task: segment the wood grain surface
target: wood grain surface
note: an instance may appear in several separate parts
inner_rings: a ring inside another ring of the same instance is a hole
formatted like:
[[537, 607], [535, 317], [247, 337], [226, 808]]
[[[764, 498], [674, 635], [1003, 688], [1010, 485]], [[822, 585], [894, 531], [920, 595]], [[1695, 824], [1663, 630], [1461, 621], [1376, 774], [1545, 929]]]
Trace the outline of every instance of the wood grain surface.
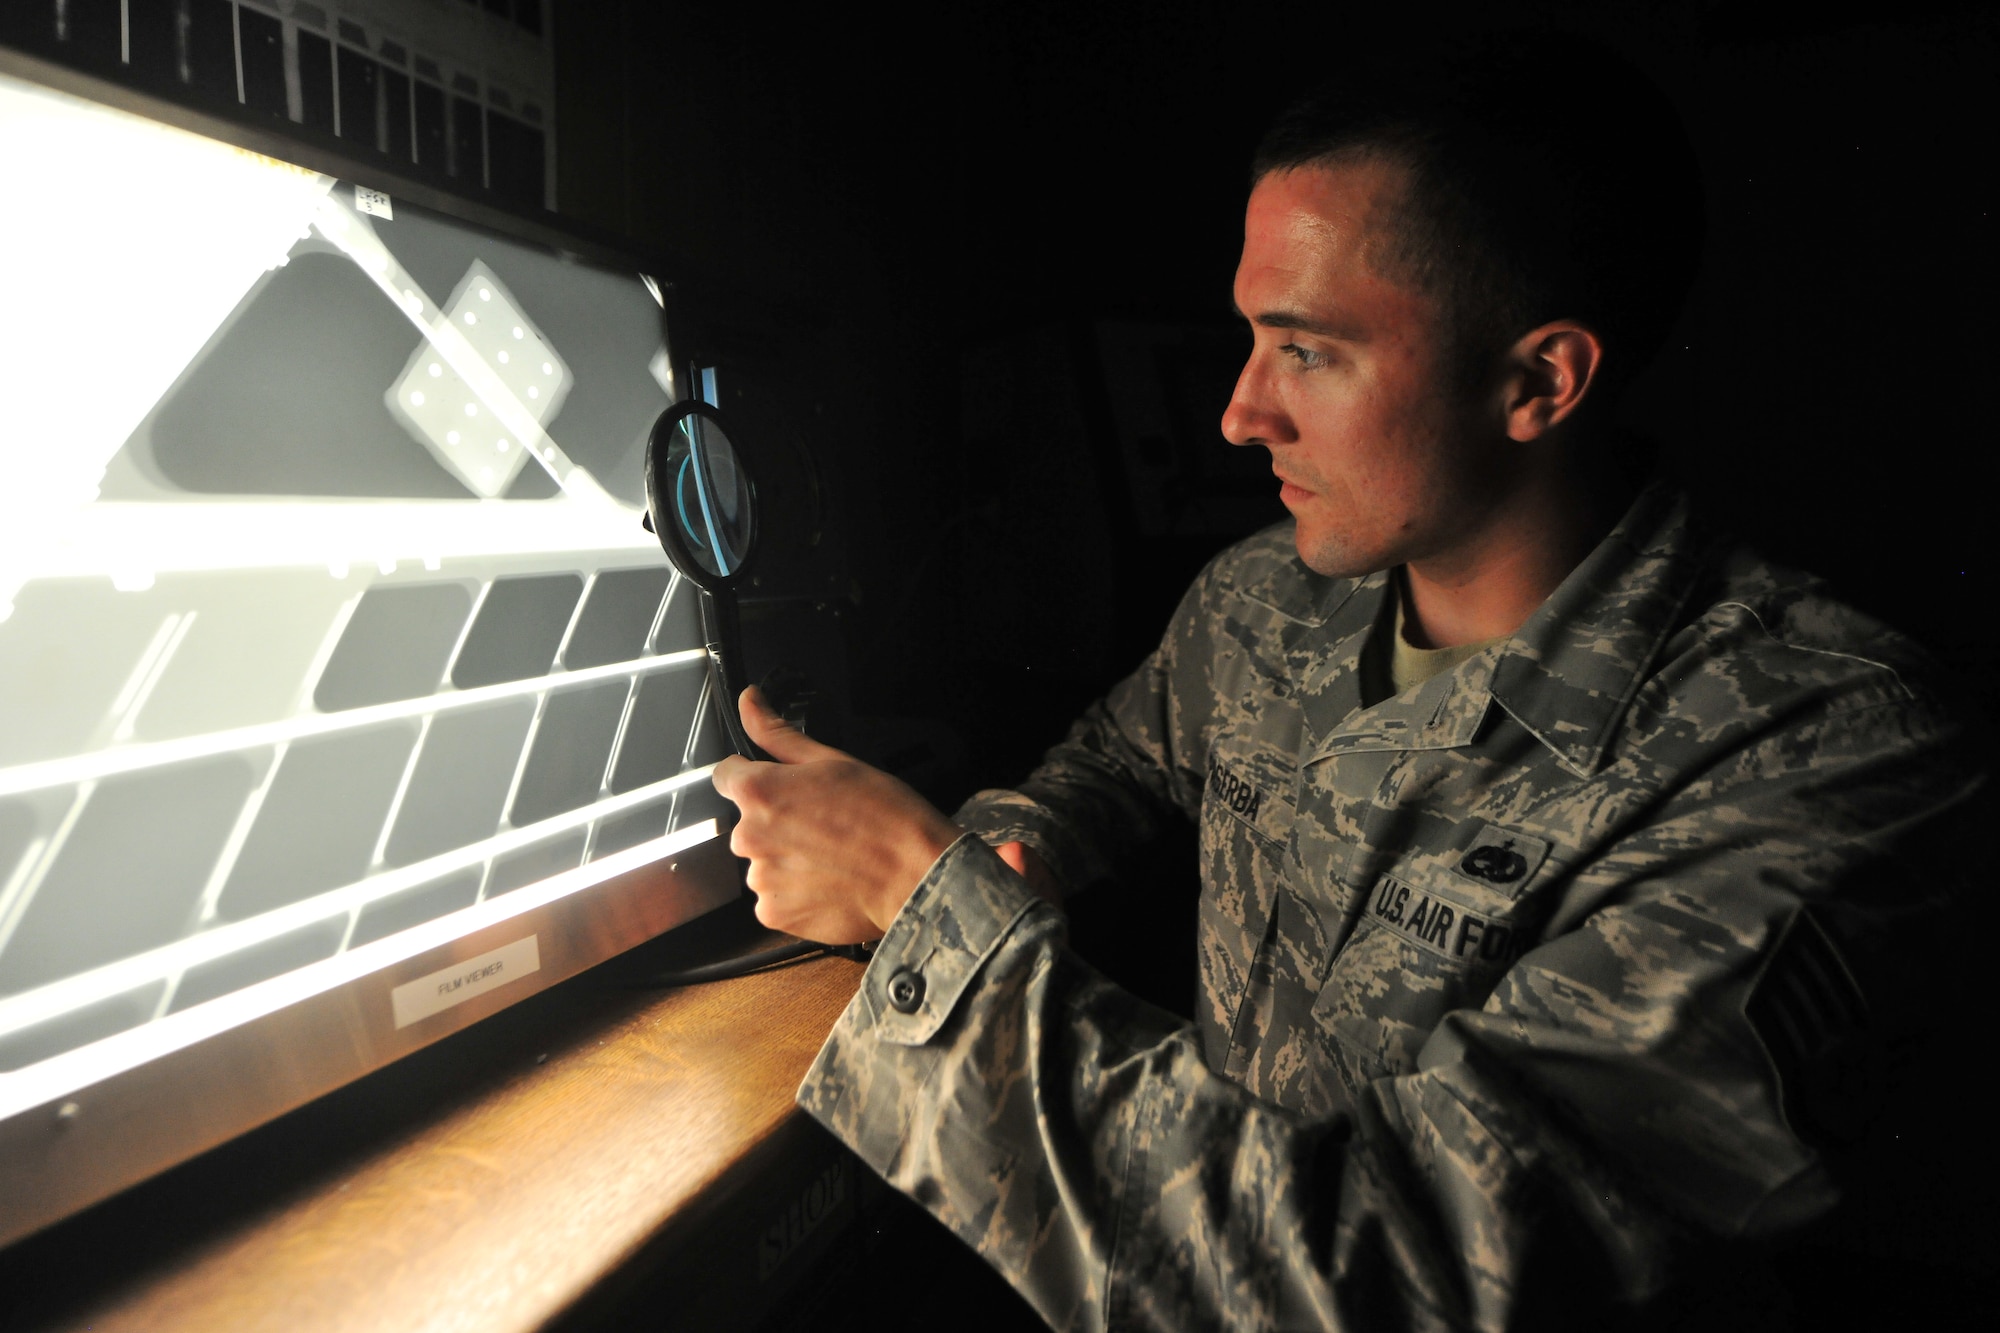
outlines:
[[550, 1322], [626, 1261], [792, 1117], [795, 1087], [859, 980], [859, 964], [821, 959], [763, 974], [664, 993], [572, 1031], [545, 1059], [294, 1194], [58, 1326], [102, 1330], [284, 1330], [291, 1333], [533, 1329]]

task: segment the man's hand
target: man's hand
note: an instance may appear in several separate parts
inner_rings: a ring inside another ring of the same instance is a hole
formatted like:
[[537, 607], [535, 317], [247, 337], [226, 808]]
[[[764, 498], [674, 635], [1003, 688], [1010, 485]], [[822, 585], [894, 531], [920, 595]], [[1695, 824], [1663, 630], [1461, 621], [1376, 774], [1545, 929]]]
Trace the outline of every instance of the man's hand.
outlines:
[[847, 944], [880, 938], [933, 862], [963, 832], [906, 784], [808, 736], [767, 708], [760, 691], [751, 686], [738, 702], [748, 736], [778, 762], [762, 763], [731, 755], [715, 767], [715, 791], [738, 805], [742, 816], [731, 837], [732, 851], [751, 861], [746, 883], [758, 899], [755, 915], [766, 926], [825, 944]]

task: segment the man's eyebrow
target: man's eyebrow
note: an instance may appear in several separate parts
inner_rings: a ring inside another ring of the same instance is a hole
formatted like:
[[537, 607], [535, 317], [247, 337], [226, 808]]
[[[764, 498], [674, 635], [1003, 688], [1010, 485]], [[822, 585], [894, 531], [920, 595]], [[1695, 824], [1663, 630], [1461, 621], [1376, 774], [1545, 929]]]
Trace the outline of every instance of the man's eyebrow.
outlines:
[[1294, 312], [1281, 310], [1261, 312], [1254, 317], [1244, 313], [1233, 301], [1231, 307], [1237, 316], [1258, 327], [1294, 330], [1347, 342], [1365, 342], [1365, 335], [1351, 326], [1331, 323]]

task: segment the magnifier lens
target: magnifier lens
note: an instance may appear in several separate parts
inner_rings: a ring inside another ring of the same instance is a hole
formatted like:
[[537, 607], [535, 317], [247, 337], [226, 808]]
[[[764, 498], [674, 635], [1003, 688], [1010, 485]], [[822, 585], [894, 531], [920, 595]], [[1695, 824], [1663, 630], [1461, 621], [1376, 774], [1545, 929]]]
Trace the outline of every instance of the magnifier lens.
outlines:
[[688, 552], [709, 575], [726, 578], [736, 573], [747, 559], [754, 537], [753, 512], [745, 476], [727, 434], [716, 421], [691, 413], [675, 423], [667, 463], [673, 478], [671, 517]]
[[649, 522], [676, 568], [699, 589], [703, 630], [722, 719], [738, 752], [753, 758], [769, 758], [750, 741], [734, 706], [743, 686], [737, 586], [752, 556], [756, 537], [756, 495], [750, 476], [713, 407], [701, 402], [686, 402], [668, 409], [655, 423], [644, 460]]

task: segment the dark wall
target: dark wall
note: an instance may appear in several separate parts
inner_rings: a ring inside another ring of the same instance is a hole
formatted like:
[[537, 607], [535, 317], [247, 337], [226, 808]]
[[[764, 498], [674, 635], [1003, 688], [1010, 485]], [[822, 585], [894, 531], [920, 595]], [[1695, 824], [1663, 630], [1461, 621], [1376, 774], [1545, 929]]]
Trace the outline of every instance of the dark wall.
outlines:
[[[1189, 574], [1229, 533], [1164, 536], [1136, 526], [1098, 352], [1105, 320], [1232, 334], [1226, 312], [1250, 147], [1265, 120], [1331, 57], [1433, 28], [1547, 17], [1608, 39], [1653, 72], [1681, 105], [1708, 172], [1711, 224], [1709, 258], [1681, 334], [1638, 392], [1632, 415], [1666, 437], [1675, 466], [1775, 555], [1830, 575], [1850, 596], [1989, 680], [1994, 658], [1982, 460], [1991, 330], [1991, 182], [1977, 128], [1993, 121], [1994, 22], [1978, 5], [1915, 4], [1887, 21], [1860, 6], [1682, 5], [1409, 5], [1389, 17], [1356, 4], [1257, 15], [1222, 3], [975, 2], [895, 24], [822, 8], [777, 22], [749, 7], [559, 6], [560, 208], [674, 250], [709, 293], [711, 354], [791, 415], [833, 472], [850, 555], [838, 589], [850, 598], [860, 708], [946, 718], [971, 743], [958, 786], [1005, 778], [1146, 648]], [[1187, 419], [1214, 421], [1228, 389], [1225, 372], [1201, 380]], [[1541, 93], [1562, 114], [1560, 77]]]
[[[686, 6], [672, 19], [632, 1], [558, 7], [561, 207], [677, 251], [709, 295], [708, 354], [799, 420], [838, 483], [858, 708], [941, 720], [963, 743], [956, 763], [926, 774], [941, 801], [1018, 774], [1084, 703], [1137, 661], [1195, 567], [1230, 536], [1221, 520], [1182, 534], [1149, 529], [1134, 503], [1145, 482], [1123, 447], [1106, 341], [1164, 339], [1189, 368], [1174, 438], [1145, 446], [1218, 454], [1233, 332], [1227, 314], [1249, 150], [1264, 122], [1333, 56], [1477, 22], [1547, 19], [1603, 37], [1653, 73], [1681, 106], [1708, 175], [1710, 251], [1680, 335], [1634, 394], [1630, 417], [1666, 438], [1671, 465], [1776, 557], [1828, 574], [1851, 599], [1920, 637], [1987, 692], [1994, 671], [1993, 570], [1987, 538], [1992, 269], [1993, 16], [1979, 4], [1905, 3], [1891, 20], [1863, 5], [1673, 4], [1251, 7], [1180, 0], [1078, 5], [1068, 0], [974, 0], [894, 25], [821, 9], [776, 22], [752, 6]], [[1957, 1299], [1986, 1229], [1951, 1148], [1969, 1127], [1943, 1056], [1929, 1066], [1877, 1134], [1878, 1165], [1844, 1231], [1790, 1270], [1801, 1311], [1840, 1315], [1851, 1298], [1919, 1314]], [[1146, 912], [1079, 920], [1078, 935], [1118, 939], [1150, 920], [1165, 967], [1130, 981], [1173, 1003], [1187, 983], [1188, 918], [1157, 910], [1158, 896], [1188, 902], [1190, 855], [1169, 849], [1133, 875], [1152, 895]], [[1559, 70], [1537, 94], [1566, 115]], [[1859, 1297], [1845, 1280], [1858, 1261], [1875, 1285]]]

